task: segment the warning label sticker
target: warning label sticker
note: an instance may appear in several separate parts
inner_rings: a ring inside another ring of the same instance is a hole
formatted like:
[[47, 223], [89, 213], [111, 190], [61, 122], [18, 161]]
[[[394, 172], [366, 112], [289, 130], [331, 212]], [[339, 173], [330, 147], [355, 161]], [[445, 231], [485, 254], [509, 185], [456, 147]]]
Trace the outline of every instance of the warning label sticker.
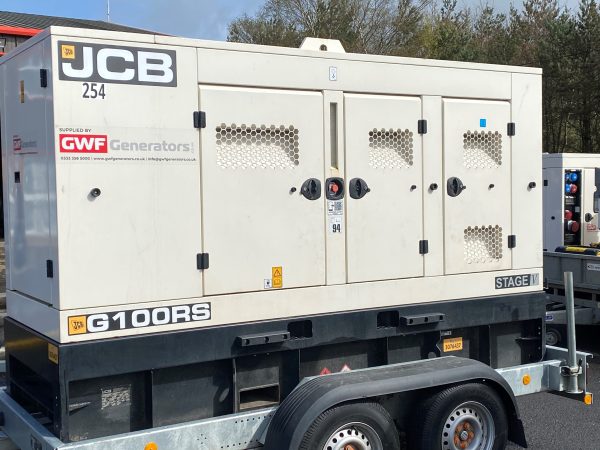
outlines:
[[455, 338], [444, 339], [443, 342], [443, 351], [446, 352], [450, 352], [463, 350], [463, 341], [462, 337], [457, 337]]
[[60, 363], [59, 362], [59, 359], [58, 348], [52, 344], [48, 343], [48, 359], [52, 362], [56, 364]]
[[279, 267], [272, 267], [272, 288], [282, 288], [283, 286], [283, 271], [281, 266], [277, 266]]

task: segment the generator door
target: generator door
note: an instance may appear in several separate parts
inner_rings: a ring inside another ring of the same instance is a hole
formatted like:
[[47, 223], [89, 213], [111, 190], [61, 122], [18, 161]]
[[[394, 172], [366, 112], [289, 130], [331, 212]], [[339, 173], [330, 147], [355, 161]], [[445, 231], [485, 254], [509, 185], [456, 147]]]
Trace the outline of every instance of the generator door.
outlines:
[[348, 94], [345, 98], [347, 213], [347, 256], [348, 282], [357, 282], [423, 276], [423, 258], [419, 251], [419, 242], [422, 238], [422, 213], [423, 199], [421, 137], [418, 133], [418, 122], [421, 117], [421, 102], [419, 98]]
[[325, 204], [323, 192], [324, 176], [322, 93], [216, 87], [200, 87], [200, 103], [206, 122], [201, 132], [203, 212], [203, 246], [209, 257], [209, 268], [204, 271], [204, 293], [208, 295], [321, 285], [325, 284]]
[[507, 128], [510, 121], [510, 104], [506, 102], [445, 99], [443, 108], [444, 126], [444, 184], [445, 273], [451, 274], [511, 269], [511, 256], [508, 243], [511, 232], [511, 141], [507, 134]]

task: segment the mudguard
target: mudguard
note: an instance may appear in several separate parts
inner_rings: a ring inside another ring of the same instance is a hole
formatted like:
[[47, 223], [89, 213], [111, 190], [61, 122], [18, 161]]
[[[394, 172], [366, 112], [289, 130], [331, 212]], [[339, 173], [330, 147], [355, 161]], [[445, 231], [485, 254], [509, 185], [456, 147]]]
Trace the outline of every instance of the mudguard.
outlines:
[[316, 377], [300, 384], [278, 407], [270, 424], [265, 440], [265, 450], [297, 449], [309, 427], [321, 413], [341, 403], [367, 398], [467, 382], [478, 382], [486, 384], [493, 388], [504, 401], [509, 425], [509, 439], [517, 444], [527, 448], [523, 425], [519, 415], [515, 397], [508, 383], [492, 368], [478, 361], [459, 357], [442, 357], [433, 359], [384, 366]]

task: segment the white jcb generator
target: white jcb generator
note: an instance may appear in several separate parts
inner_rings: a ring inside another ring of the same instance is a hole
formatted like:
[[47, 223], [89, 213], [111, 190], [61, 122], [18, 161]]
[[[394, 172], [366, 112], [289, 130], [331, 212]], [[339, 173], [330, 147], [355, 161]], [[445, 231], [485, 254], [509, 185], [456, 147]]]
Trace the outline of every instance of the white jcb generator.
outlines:
[[7, 257], [6, 390], [0, 393], [0, 425], [9, 438], [22, 450], [336, 449], [414, 450], [502, 449], [508, 440], [527, 444], [514, 396], [543, 391], [556, 391], [590, 403], [585, 383], [587, 354], [545, 346], [542, 266], [541, 73], [539, 69], [347, 54], [339, 42], [307, 38], [301, 50], [51, 27], [0, 60], [2, 152]]

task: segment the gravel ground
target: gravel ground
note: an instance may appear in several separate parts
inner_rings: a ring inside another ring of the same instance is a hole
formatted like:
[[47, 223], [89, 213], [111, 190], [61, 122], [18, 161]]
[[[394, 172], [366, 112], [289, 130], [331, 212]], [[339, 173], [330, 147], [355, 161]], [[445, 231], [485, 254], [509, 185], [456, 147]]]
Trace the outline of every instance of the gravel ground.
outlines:
[[[582, 403], [546, 393], [520, 397], [518, 401], [530, 449], [537, 450], [589, 450], [600, 449], [600, 341], [597, 337], [600, 333], [600, 326], [596, 327], [579, 327], [578, 336], [577, 348], [595, 353], [595, 358], [591, 360], [590, 371], [588, 378], [588, 391], [595, 393], [595, 404], [591, 406], [586, 406]], [[515, 450], [521, 447], [515, 445], [509, 445], [506, 449]]]

